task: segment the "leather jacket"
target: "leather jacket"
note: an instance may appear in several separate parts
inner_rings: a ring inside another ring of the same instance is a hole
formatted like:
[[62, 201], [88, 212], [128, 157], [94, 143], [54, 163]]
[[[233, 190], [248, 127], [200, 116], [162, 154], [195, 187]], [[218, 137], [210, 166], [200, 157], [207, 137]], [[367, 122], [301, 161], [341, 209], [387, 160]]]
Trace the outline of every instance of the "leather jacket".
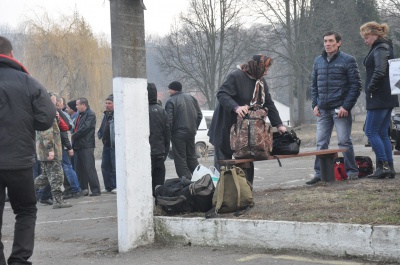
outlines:
[[178, 90], [167, 102], [165, 107], [170, 123], [171, 130], [171, 134], [172, 138], [182, 137], [183, 138], [190, 138], [195, 137], [198, 128], [202, 119], [202, 113], [196, 99], [190, 95], [182, 92]]
[[366, 68], [366, 80], [365, 84], [366, 104], [366, 110], [375, 109], [386, 109], [400, 106], [399, 105], [397, 95], [391, 95], [389, 76], [389, 69], [388, 60], [394, 58], [392, 44], [390, 40], [382, 39], [377, 39], [372, 46], [368, 54], [365, 58], [363, 63]]
[[95, 148], [95, 134], [96, 120], [96, 116], [93, 110], [88, 107], [85, 111], [79, 114], [75, 121], [75, 132], [71, 135], [72, 141], [72, 145], [73, 149], [80, 149]]

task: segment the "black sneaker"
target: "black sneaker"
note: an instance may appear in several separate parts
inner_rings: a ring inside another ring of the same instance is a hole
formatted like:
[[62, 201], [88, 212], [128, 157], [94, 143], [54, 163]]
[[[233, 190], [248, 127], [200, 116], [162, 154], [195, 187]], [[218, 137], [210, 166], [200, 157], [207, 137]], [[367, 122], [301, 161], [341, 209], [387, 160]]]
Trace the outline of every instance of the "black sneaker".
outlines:
[[74, 197], [74, 193], [67, 193], [63, 194], [63, 196], [64, 199], [69, 199], [73, 197]]
[[46, 200], [40, 200], [39, 202], [44, 205], [53, 205], [53, 203], [52, 199], [48, 199]]
[[87, 196], [88, 195], [88, 191], [86, 188], [85, 190], [81, 190], [80, 192], [73, 193], [72, 196], [74, 198], [78, 198], [83, 196]]
[[305, 183], [308, 185], [313, 185], [321, 181], [319, 178], [315, 177], [313, 179]]

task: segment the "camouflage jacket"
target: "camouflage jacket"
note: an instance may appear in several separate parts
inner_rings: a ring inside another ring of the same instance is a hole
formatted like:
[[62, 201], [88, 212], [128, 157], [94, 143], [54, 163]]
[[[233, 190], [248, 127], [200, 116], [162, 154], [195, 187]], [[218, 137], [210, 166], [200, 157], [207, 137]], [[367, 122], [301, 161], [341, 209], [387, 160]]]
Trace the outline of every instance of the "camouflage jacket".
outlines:
[[52, 126], [48, 130], [44, 131], [36, 131], [36, 149], [37, 157], [39, 161], [48, 161], [47, 159], [50, 151], [54, 151], [54, 161], [62, 161], [62, 148], [60, 132], [56, 119], [55, 119]]

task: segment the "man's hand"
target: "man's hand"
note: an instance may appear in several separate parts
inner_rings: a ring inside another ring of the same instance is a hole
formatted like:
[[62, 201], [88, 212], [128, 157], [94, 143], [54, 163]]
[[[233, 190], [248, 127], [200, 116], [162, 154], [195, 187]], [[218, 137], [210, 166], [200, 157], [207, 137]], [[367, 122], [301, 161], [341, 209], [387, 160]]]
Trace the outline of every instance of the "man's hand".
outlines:
[[47, 159], [48, 161], [52, 161], [54, 158], [54, 154], [55, 156], [54, 151], [50, 151], [48, 156]]
[[240, 106], [236, 109], [236, 113], [241, 117], [243, 118], [248, 112], [248, 105], [243, 105], [245, 106]]
[[337, 112], [337, 116], [338, 118], [347, 117], [349, 115], [348, 111], [342, 107], [340, 107], [338, 114]]
[[68, 154], [71, 158], [74, 154], [74, 153], [73, 149], [69, 149], [71, 150], [68, 150]]
[[321, 116], [320, 112], [319, 111], [319, 107], [317, 106], [315, 106], [313, 110], [315, 116], [319, 116], [317, 117]]

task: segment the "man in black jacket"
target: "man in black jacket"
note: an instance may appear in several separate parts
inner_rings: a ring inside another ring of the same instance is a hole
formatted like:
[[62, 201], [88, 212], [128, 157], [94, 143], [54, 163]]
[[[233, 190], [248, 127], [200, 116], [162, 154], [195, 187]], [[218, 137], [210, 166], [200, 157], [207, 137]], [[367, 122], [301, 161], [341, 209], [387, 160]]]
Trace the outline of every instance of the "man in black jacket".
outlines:
[[182, 92], [182, 86], [180, 82], [174, 81], [168, 85], [170, 98], [167, 102], [165, 108], [169, 118], [171, 129], [171, 138], [174, 156], [175, 167], [177, 174], [180, 178], [184, 176], [190, 180], [193, 172], [198, 164], [195, 148], [195, 135], [202, 119], [202, 113], [196, 99], [190, 95]]
[[94, 153], [95, 143], [95, 137], [96, 115], [90, 107], [86, 98], [80, 98], [76, 100], [76, 107], [79, 113], [79, 115], [75, 121], [75, 125], [74, 132], [71, 137], [72, 139], [72, 145], [76, 155], [76, 171], [80, 184], [82, 190], [90, 188], [91, 192], [90, 196], [97, 196], [101, 195], [99, 181], [95, 165]]
[[36, 216], [37, 210], [33, 179], [33, 171], [35, 148], [35, 130], [42, 131], [49, 129], [52, 125], [56, 114], [56, 110], [45, 88], [37, 81], [31, 77], [23, 65], [13, 58], [12, 45], [7, 38], [0, 36], [0, 154], [0, 230], [3, 223], [2, 219], [5, 201], [5, 191], [7, 187], [9, 200], [15, 216], [14, 241], [12, 251], [7, 263], [3, 251], [3, 245], [0, 241], [0, 264], [32, 264], [27, 260], [32, 256], [34, 245], [34, 239]]
[[156, 87], [154, 83], [148, 83], [147, 89], [148, 93], [149, 109], [149, 115], [150, 133], [149, 140], [151, 148], [152, 181], [152, 190], [154, 196], [155, 187], [158, 185], [163, 185], [165, 180], [165, 166], [164, 162], [166, 158], [169, 151], [170, 139], [171, 136], [169, 120], [166, 111], [157, 103], [157, 91]]

